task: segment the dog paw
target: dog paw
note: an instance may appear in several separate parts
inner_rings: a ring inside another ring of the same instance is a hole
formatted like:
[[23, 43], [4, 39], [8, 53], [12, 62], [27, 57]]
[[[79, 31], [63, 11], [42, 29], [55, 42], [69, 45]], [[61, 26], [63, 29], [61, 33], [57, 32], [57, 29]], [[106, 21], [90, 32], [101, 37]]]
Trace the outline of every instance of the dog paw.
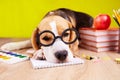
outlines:
[[1, 50], [13, 50], [17, 49], [15, 44], [13, 43], [7, 43], [1, 46]]
[[37, 50], [34, 54], [32, 58], [38, 60], [45, 60], [45, 58], [43, 54], [41, 49], [39, 50]]

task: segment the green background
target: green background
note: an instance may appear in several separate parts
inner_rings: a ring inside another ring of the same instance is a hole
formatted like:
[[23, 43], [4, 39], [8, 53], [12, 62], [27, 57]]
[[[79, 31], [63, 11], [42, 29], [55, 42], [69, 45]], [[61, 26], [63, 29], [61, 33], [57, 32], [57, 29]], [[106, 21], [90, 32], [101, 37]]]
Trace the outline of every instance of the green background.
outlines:
[[42, 18], [48, 11], [53, 10], [59, 8], [66, 8], [73, 9], [73, 10], [85, 12], [89, 14], [94, 17], [99, 14], [101, 13], [108, 14], [110, 15], [112, 20], [111, 27], [117, 27], [117, 25], [114, 21], [112, 17], [113, 11], [111, 10], [115, 9], [119, 9], [120, 7], [120, 0], [0, 0], [0, 37], [30, 37], [32, 33], [33, 30], [41, 20]]

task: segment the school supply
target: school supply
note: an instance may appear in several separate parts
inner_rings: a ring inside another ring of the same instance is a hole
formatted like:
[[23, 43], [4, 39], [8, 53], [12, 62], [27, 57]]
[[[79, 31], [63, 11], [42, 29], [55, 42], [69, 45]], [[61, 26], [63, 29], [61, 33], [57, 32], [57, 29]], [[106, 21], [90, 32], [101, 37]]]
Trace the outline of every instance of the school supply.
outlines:
[[113, 17], [113, 18], [118, 25], [119, 27], [119, 38], [118, 45], [119, 43], [118, 48], [118, 53], [120, 53], [120, 9], [116, 10], [113, 10], [113, 14], [114, 12]]
[[91, 50], [97, 52], [112, 51], [117, 51], [118, 50], [118, 46], [119, 42], [118, 44], [119, 38], [119, 29], [114, 29], [100, 30], [96, 30], [92, 28], [83, 28], [79, 30], [80, 32], [81, 43], [80, 46], [86, 49]]
[[23, 61], [30, 59], [29, 58], [27, 55], [14, 52], [6, 51], [1, 51], [0, 49], [0, 62], [3, 62], [8, 64], [12, 64], [17, 63]]
[[37, 69], [48, 68], [56, 67], [65, 66], [72, 65], [83, 64], [84, 62], [82, 59], [78, 58], [72, 58], [74, 59], [70, 62], [62, 63], [55, 63], [49, 62], [45, 60], [36, 60], [31, 58], [30, 60], [32, 65], [33, 69]]

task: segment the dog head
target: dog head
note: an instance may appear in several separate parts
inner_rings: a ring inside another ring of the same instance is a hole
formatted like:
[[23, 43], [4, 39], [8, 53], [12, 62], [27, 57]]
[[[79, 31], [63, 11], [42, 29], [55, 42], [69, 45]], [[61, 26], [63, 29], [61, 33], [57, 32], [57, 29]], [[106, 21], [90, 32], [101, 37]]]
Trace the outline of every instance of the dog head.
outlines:
[[47, 61], [54, 62], [67, 62], [72, 60], [73, 56], [73, 55], [69, 47], [69, 43], [67, 46], [67, 43], [72, 42], [74, 42], [77, 38], [76, 39], [76, 34], [73, 30], [73, 32], [70, 30], [68, 29], [71, 29], [73, 27], [71, 23], [63, 18], [59, 16], [48, 16], [50, 17], [45, 17], [40, 23], [36, 29], [34, 31], [31, 38], [32, 45], [35, 50], [42, 49], [43, 51], [43, 53]]

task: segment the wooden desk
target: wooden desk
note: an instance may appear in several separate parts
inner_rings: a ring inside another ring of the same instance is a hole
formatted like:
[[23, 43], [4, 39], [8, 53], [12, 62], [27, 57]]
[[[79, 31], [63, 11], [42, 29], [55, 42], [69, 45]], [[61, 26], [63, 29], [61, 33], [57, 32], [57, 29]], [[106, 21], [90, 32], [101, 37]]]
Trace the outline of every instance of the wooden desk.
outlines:
[[[100, 58], [100, 61], [96, 62], [93, 61], [95, 60], [88, 60], [84, 59], [85, 61], [85, 63], [84, 64], [68, 66], [59, 67], [51, 68], [41, 69], [35, 70], [33, 69], [29, 60], [27, 61], [21, 62], [16, 64], [10, 65], [0, 62], [0, 80], [120, 80], [120, 64], [118, 64], [113, 60], [117, 57], [120, 57], [120, 54], [118, 54], [114, 52], [107, 52], [97, 53], [83, 49], [80, 49], [80, 50], [76, 52], [80, 58], [81, 56], [82, 58], [82, 54], [88, 55], [95, 56]], [[15, 39], [0, 39], [0, 45], [2, 45], [4, 43], [11, 41], [15, 41]], [[25, 53], [25, 50], [21, 50], [22, 53]]]

